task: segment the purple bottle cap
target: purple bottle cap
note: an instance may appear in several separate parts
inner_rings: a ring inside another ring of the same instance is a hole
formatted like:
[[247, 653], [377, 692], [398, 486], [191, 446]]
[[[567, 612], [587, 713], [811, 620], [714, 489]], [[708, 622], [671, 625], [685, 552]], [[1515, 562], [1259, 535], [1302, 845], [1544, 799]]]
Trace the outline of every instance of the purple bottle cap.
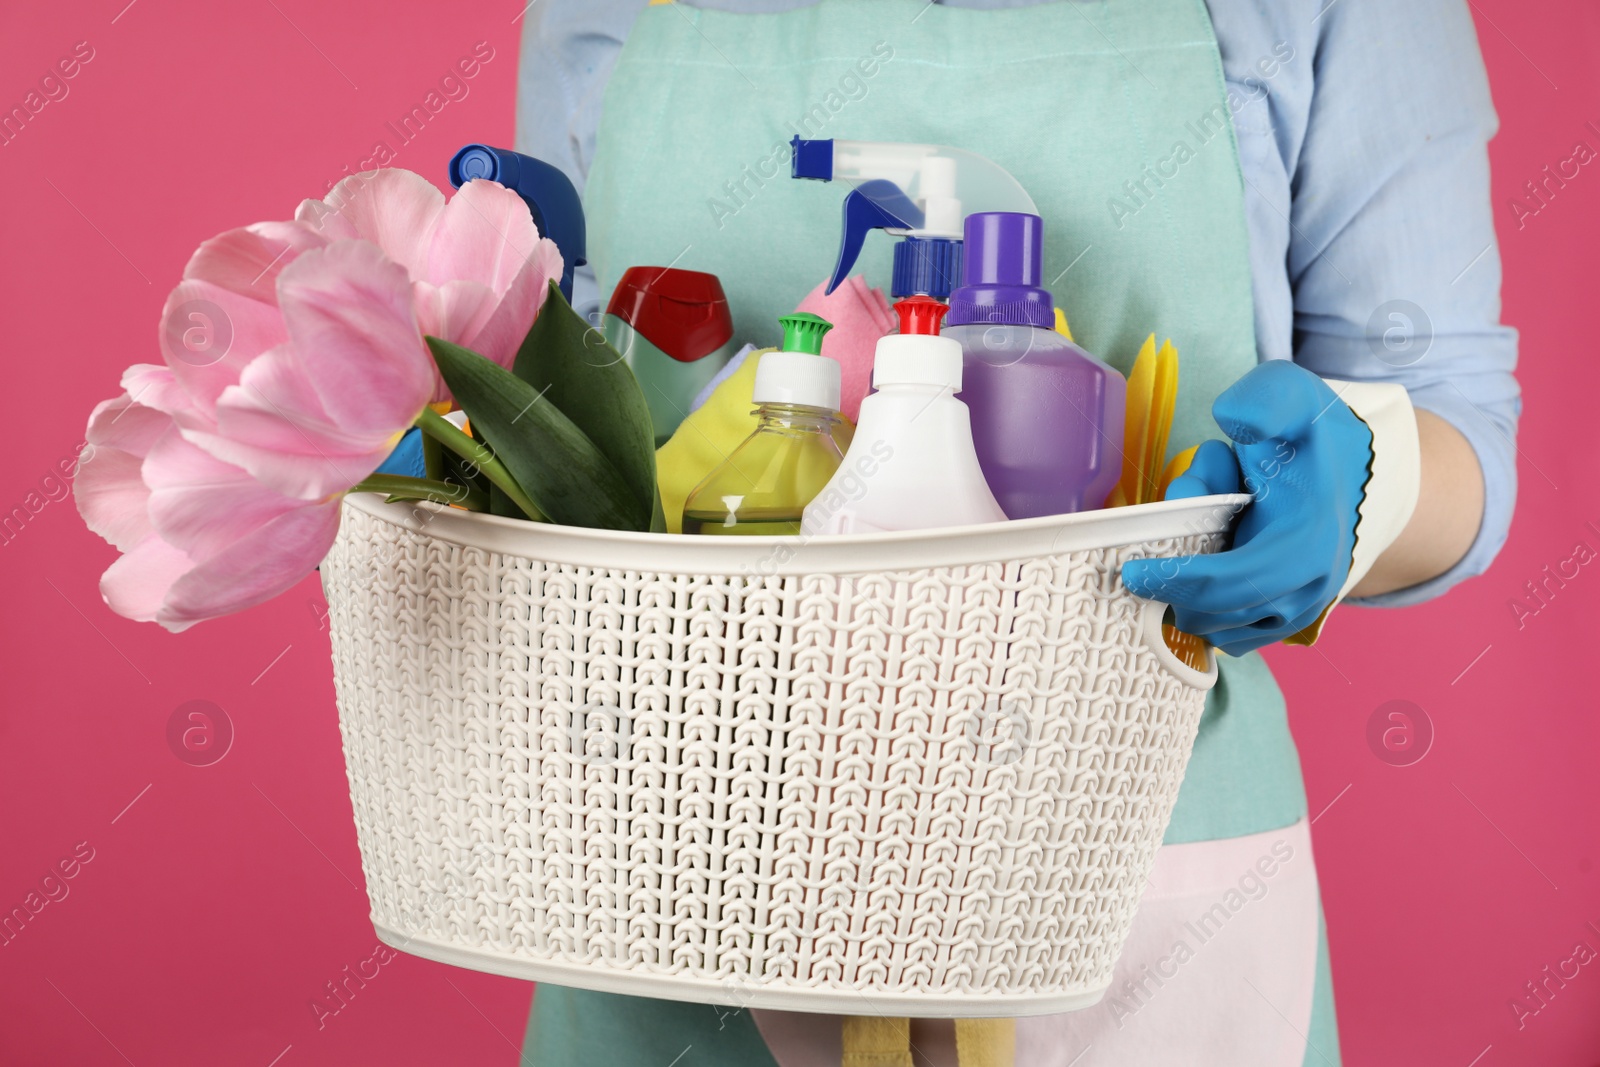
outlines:
[[950, 310], [945, 320], [947, 326], [981, 323], [1033, 326], [1054, 329], [1054, 303], [1050, 292], [1041, 286], [1042, 262], [1042, 220], [1038, 215], [1013, 212], [971, 213], [964, 222], [963, 285], [950, 295]]

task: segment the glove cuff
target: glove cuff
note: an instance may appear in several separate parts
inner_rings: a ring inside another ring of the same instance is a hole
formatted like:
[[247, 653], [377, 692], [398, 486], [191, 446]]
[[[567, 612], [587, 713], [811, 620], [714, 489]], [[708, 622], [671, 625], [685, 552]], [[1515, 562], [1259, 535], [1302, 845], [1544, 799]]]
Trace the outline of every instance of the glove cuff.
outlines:
[[1310, 645], [1318, 638], [1329, 613], [1365, 577], [1381, 554], [1400, 536], [1415, 510], [1420, 492], [1421, 457], [1415, 414], [1407, 390], [1399, 384], [1323, 380], [1372, 432], [1372, 461], [1358, 512], [1350, 571], [1337, 596], [1312, 625], [1289, 638], [1284, 643]]

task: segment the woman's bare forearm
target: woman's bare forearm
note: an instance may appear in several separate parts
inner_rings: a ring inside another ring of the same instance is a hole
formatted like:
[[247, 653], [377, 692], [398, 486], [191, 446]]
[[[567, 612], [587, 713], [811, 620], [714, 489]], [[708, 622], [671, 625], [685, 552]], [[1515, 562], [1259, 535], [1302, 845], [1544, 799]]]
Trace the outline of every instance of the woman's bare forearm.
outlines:
[[1416, 510], [1398, 539], [1377, 559], [1372, 568], [1350, 594], [1355, 597], [1372, 596], [1412, 586], [1443, 574], [1462, 559], [1475, 541], [1484, 511], [1484, 482], [1481, 468], [1471, 444], [1450, 423], [1427, 410], [1415, 410], [1421, 455], [1421, 486]]

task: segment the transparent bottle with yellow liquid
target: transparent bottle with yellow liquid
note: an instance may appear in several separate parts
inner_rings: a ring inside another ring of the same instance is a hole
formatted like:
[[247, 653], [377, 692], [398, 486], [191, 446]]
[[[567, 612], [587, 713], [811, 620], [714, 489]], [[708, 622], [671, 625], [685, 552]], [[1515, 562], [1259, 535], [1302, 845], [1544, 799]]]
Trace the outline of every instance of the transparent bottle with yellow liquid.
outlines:
[[798, 535], [805, 506], [826, 486], [842, 462], [842, 452], [834, 436], [840, 424], [840, 365], [820, 352], [822, 338], [833, 325], [816, 315], [800, 313], [781, 317], [784, 334], [782, 350], [760, 354], [752, 396], [758, 428], [689, 494], [683, 511], [683, 533], [706, 535]]

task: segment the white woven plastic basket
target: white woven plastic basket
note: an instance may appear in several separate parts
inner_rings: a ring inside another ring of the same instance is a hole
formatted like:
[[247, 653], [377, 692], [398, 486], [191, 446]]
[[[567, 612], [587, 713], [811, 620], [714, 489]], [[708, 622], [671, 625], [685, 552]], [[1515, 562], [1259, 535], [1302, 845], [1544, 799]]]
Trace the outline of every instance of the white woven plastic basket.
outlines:
[[1213, 497], [958, 530], [819, 539], [672, 537], [559, 528], [362, 496], [347, 499], [341, 533], [321, 570], [329, 604], [340, 719], [363, 864], [377, 935], [397, 949], [474, 969], [580, 987], [671, 999], [822, 1012], [947, 1016], [1023, 1015], [1087, 1007], [1106, 990], [1177, 794], [1215, 666], [1202, 674], [1178, 661], [1160, 636], [1161, 606], [1135, 599], [1120, 586], [1119, 564], [1128, 558], [1213, 551], [1244, 497]]

